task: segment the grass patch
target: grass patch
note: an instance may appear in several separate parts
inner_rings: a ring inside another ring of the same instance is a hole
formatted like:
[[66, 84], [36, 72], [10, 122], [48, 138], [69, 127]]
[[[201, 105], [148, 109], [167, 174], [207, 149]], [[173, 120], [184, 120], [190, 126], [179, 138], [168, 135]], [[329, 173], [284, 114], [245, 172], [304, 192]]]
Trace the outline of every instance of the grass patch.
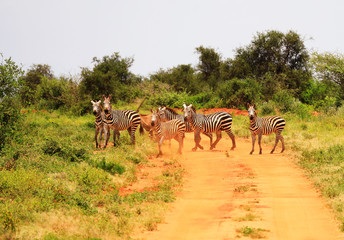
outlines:
[[30, 112], [25, 119], [15, 143], [4, 148], [0, 156], [0, 187], [0, 238], [19, 239], [129, 239], [131, 234], [138, 229], [154, 229], [161, 220], [161, 215], [166, 209], [166, 204], [175, 200], [174, 187], [180, 184], [182, 176], [181, 168], [172, 162], [167, 164], [174, 168], [163, 173], [157, 187], [143, 192], [136, 192], [124, 197], [119, 195], [119, 189], [137, 181], [136, 174], [139, 165], [149, 164], [147, 160], [155, 151], [155, 144], [149, 139], [148, 134], [141, 136], [137, 133], [135, 146], [130, 145], [130, 138], [127, 132], [121, 132], [120, 147], [109, 147], [105, 150], [95, 149], [94, 138], [94, 115], [88, 115], [80, 117], [63, 115], [56, 112]]
[[270, 231], [269, 230], [258, 228], [253, 228], [246, 226], [239, 229], [236, 229], [236, 232], [242, 236], [249, 237], [253, 239], [257, 239], [266, 238], [266, 237], [265, 233]]
[[248, 213], [244, 216], [235, 218], [232, 220], [240, 222], [245, 221], [253, 221], [260, 220], [261, 218], [251, 213]]

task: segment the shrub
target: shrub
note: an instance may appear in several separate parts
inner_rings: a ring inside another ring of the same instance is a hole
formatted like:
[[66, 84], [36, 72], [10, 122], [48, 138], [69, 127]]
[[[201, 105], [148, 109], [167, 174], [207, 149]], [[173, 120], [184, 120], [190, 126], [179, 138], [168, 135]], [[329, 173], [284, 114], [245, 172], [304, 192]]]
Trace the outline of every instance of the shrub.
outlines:
[[255, 103], [259, 101], [261, 97], [261, 88], [257, 81], [253, 79], [247, 78], [249, 79], [233, 79], [225, 82], [219, 85], [217, 92], [218, 97], [222, 100], [222, 107], [234, 107], [232, 108], [246, 107], [247, 103]]

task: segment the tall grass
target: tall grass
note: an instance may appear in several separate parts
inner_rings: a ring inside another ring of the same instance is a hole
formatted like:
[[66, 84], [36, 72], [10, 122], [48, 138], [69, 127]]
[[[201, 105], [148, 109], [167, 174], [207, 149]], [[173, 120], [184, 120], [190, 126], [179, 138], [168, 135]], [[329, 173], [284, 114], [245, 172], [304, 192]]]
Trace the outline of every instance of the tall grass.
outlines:
[[141, 193], [135, 192], [124, 197], [119, 194], [119, 189], [135, 182], [138, 165], [145, 165], [149, 156], [156, 150], [147, 135], [143, 136], [136, 134], [137, 140], [136, 146], [130, 145], [130, 138], [126, 132], [122, 132], [120, 146], [115, 148], [111, 146], [104, 150], [96, 149], [94, 141], [94, 116], [90, 115], [79, 117], [68, 115], [63, 115], [57, 112], [28, 112], [24, 121], [16, 144], [8, 145], [0, 157], [0, 167], [4, 167], [0, 173], [0, 238], [41, 239], [84, 239], [88, 238], [103, 239], [127, 239], [135, 229], [152, 229], [161, 219], [161, 213], [167, 207], [162, 203], [174, 201], [173, 186], [170, 182], [176, 183], [174, 176], [162, 174], [161, 185], [152, 190]]

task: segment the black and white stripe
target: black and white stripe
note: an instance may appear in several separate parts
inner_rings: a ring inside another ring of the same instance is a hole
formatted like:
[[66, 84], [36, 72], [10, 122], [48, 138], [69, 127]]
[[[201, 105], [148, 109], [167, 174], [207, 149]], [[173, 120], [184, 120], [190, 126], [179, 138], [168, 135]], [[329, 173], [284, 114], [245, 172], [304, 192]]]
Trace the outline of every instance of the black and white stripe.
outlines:
[[173, 119], [168, 121], [162, 122], [162, 120], [159, 113], [158, 114], [159, 109], [155, 111], [151, 110], [152, 114], [151, 115], [151, 123], [153, 127], [159, 143], [159, 152], [158, 156], [162, 155], [161, 147], [164, 140], [168, 140], [173, 139], [177, 140], [179, 143], [179, 148], [178, 153], [182, 154], [181, 153], [181, 152], [183, 145], [183, 141], [186, 127], [184, 122], [178, 119]]
[[262, 135], [269, 135], [273, 133], [277, 134], [276, 135], [275, 145], [270, 153], [272, 154], [275, 150], [276, 147], [279, 140], [282, 142], [282, 149], [281, 154], [285, 149], [284, 143], [284, 139], [281, 133], [285, 126], [286, 122], [282, 117], [278, 116], [271, 116], [260, 118], [257, 117], [257, 114], [255, 110], [255, 104], [253, 105], [248, 105], [248, 111], [250, 122], [250, 128], [252, 139], [252, 149], [250, 153], [251, 155], [254, 151], [254, 148], [256, 135], [258, 135], [258, 142], [260, 149], [260, 150], [259, 154], [263, 154], [262, 153], [261, 141]]
[[[101, 100], [97, 101], [92, 101], [94, 100], [91, 101], [93, 108], [93, 113], [95, 116], [95, 136], [96, 148], [101, 148], [101, 145], [102, 135], [104, 131], [104, 125], [105, 115], [100, 104], [101, 102]], [[97, 138], [97, 137], [99, 133], [99, 144]], [[107, 133], [110, 134], [110, 132]]]
[[191, 150], [195, 151], [197, 148], [204, 149], [200, 144], [201, 138], [199, 133], [209, 133], [216, 132], [217, 138], [216, 140], [210, 147], [211, 150], [216, 147], [217, 143], [219, 142], [222, 137], [221, 131], [225, 131], [232, 140], [232, 146], [231, 151], [236, 147], [234, 134], [232, 133], [231, 128], [232, 122], [232, 118], [230, 114], [226, 112], [218, 112], [211, 114], [206, 115], [200, 114], [196, 114], [194, 107], [190, 103], [189, 107], [184, 104], [184, 114], [185, 120], [187, 120], [195, 131], [195, 147]]
[[[163, 117], [164, 115], [167, 120], [178, 119], [185, 123], [186, 128], [185, 132], [189, 133], [190, 132], [194, 132], [194, 130], [189, 121], [185, 121], [184, 116], [179, 114], [174, 110], [170, 108], [165, 106], [166, 107], [159, 107], [159, 113], [162, 118], [165, 118]], [[205, 135], [210, 138], [210, 148], [212, 144], [212, 133], [206, 132], [201, 132]], [[198, 114], [197, 112], [196, 114]]]
[[132, 144], [135, 144], [135, 133], [141, 121], [138, 113], [132, 110], [113, 110], [111, 106], [110, 100], [112, 99], [110, 95], [107, 97], [103, 96], [104, 106], [105, 118], [104, 123], [105, 121], [105, 133], [104, 148], [106, 147], [109, 139], [107, 133], [110, 129], [114, 129], [114, 134], [113, 138], [115, 147], [117, 144], [116, 139], [117, 137], [119, 142], [120, 135], [119, 131], [127, 130], [131, 138]]

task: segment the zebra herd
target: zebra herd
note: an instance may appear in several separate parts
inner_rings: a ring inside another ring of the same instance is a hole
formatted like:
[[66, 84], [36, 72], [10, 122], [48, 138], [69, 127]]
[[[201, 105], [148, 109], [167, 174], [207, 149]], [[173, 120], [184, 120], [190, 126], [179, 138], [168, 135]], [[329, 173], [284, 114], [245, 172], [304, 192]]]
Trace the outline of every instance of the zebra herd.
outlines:
[[[103, 148], [106, 148], [110, 135], [110, 130], [113, 129], [113, 135], [114, 147], [119, 143], [120, 131], [127, 130], [131, 138], [132, 144], [135, 144], [135, 132], [140, 125], [140, 132], [142, 135], [144, 129], [149, 132], [152, 138], [154, 134], [159, 145], [159, 151], [158, 156], [162, 155], [161, 147], [164, 140], [169, 140], [174, 139], [178, 141], [179, 145], [178, 153], [181, 153], [185, 133], [194, 132], [195, 147], [191, 150], [195, 151], [199, 148], [204, 149], [200, 144], [201, 138], [201, 133], [210, 138], [210, 150], [214, 149], [222, 136], [222, 131], [225, 131], [231, 139], [232, 143], [231, 151], [236, 147], [235, 137], [231, 130], [232, 122], [232, 118], [229, 113], [222, 111], [205, 115], [197, 113], [195, 108], [191, 105], [183, 104], [183, 108], [184, 115], [179, 114], [169, 107], [160, 107], [156, 110], [151, 110], [151, 115], [143, 115], [138, 113], [139, 107], [137, 111], [129, 110], [114, 110], [111, 106], [111, 96], [105, 97], [103, 94], [103, 107], [100, 101], [91, 101], [93, 108], [93, 113], [95, 116], [95, 136], [96, 148], [101, 148], [102, 134], [104, 134], [104, 143]], [[274, 153], [279, 140], [282, 144], [282, 149], [281, 154], [285, 150], [284, 139], [281, 133], [285, 126], [285, 121], [282, 117], [276, 116], [271, 116], [258, 118], [255, 105], [248, 105], [248, 114], [250, 122], [250, 130], [252, 138], [252, 149], [250, 154], [254, 153], [254, 147], [257, 134], [258, 136], [258, 143], [260, 150], [259, 154], [262, 154], [261, 139], [263, 135], [269, 135], [275, 132], [276, 136], [275, 145], [270, 153]], [[216, 139], [214, 143], [212, 133], [216, 133]], [[99, 143], [97, 137], [99, 133]]]

